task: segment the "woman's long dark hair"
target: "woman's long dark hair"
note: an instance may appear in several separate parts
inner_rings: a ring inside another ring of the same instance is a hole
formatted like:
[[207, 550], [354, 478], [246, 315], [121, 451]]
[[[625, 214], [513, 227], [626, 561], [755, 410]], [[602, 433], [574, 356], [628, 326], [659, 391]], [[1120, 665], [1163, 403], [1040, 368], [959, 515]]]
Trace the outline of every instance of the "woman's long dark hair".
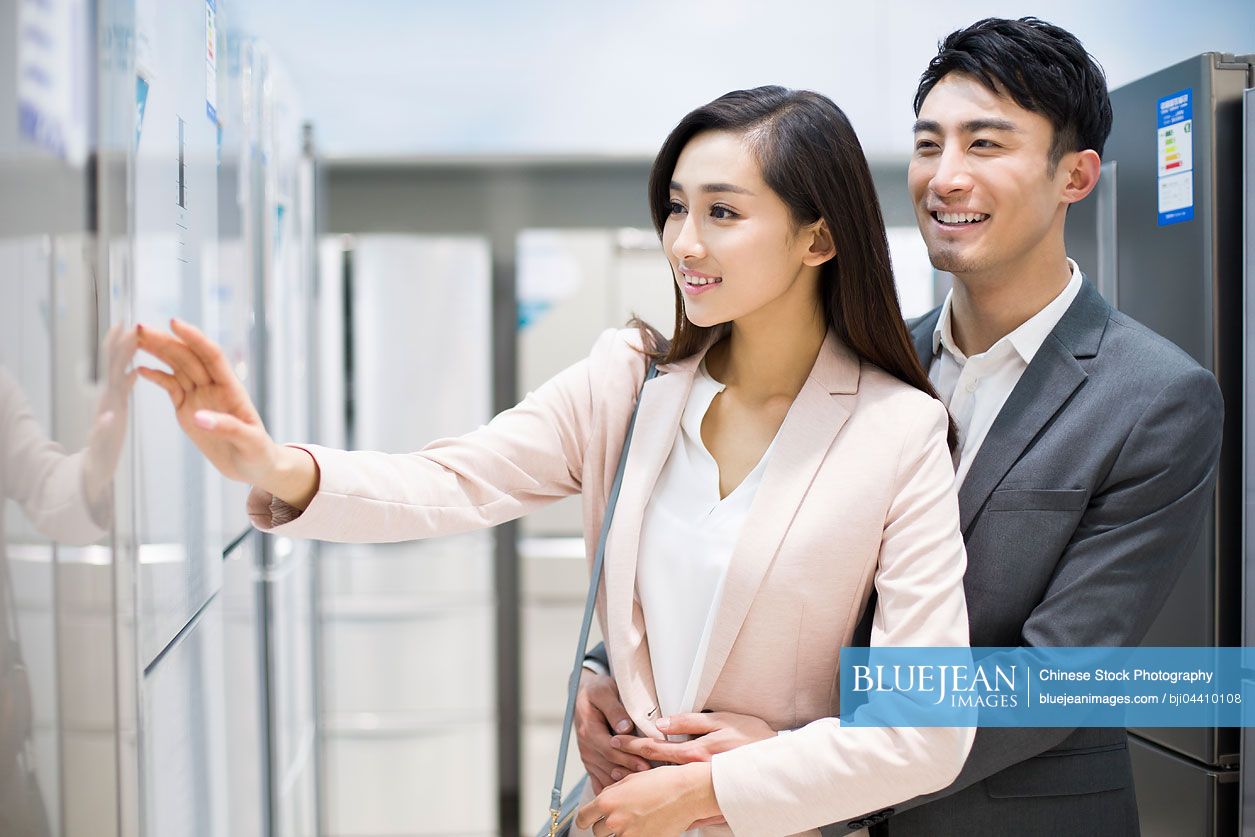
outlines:
[[[826, 321], [839, 338], [858, 356], [933, 397], [938, 397], [917, 357], [898, 302], [882, 213], [866, 157], [846, 116], [836, 104], [821, 94], [772, 86], [730, 92], [687, 114], [665, 140], [652, 166], [648, 189], [651, 216], [660, 238], [670, 211], [670, 184], [679, 155], [693, 137], [708, 130], [742, 133], [755, 153], [766, 183], [788, 206], [798, 226], [825, 219], [835, 245], [836, 256], [822, 265], [819, 286]], [[643, 323], [636, 321], [651, 357], [663, 364], [693, 356], [712, 339], [712, 329], [695, 325], [685, 316], [683, 295], [676, 285], [674, 337], [669, 341]], [[949, 435], [952, 448], [955, 434], [952, 424]]]

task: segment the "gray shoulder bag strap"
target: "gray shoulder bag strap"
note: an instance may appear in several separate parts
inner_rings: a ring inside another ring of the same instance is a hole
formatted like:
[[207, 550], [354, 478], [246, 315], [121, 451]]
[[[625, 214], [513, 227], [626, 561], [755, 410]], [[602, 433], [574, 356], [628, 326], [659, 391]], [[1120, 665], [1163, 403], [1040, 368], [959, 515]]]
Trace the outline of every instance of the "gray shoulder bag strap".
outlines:
[[[584, 658], [587, 652], [589, 634], [603, 568], [606, 540], [612, 521], [620, 490], [637, 415], [645, 384], [657, 375], [657, 365], [650, 363], [629, 422], [625, 439], [604, 515], [594, 558], [586, 602], [573, 669], [568, 684], [568, 694], [549, 814], [551, 819], [547, 827], [548, 837], [559, 837], [569, 832], [577, 807], [582, 781], [564, 804], [562, 797], [562, 789], [576, 700]], [[546, 834], [546, 829], [542, 828], [541, 835]]]

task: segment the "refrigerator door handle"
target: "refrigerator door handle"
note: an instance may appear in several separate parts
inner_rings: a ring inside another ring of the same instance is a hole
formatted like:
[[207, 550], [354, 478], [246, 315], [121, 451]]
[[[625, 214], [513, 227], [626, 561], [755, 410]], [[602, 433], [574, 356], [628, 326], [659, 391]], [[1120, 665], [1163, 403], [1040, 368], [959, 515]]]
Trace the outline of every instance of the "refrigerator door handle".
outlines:
[[1118, 270], [1117, 177], [1117, 160], [1102, 164], [1100, 178], [1095, 188], [1096, 210], [1097, 255], [1096, 276], [1097, 289], [1114, 308], [1119, 309]]

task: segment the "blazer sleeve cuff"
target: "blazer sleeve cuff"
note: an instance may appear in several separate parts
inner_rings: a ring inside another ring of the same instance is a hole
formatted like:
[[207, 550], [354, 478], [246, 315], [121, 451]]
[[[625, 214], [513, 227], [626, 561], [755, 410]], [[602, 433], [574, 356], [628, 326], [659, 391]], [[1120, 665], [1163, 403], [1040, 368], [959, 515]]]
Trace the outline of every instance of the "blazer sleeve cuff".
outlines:
[[948, 786], [959, 772], [971, 747], [973, 728], [888, 729], [843, 727], [830, 717], [813, 722], [789, 735], [777, 736], [713, 756], [711, 763], [712, 782], [719, 807], [733, 833], [741, 837], [793, 834], [837, 822]]
[[336, 502], [338, 495], [336, 489], [337, 470], [336, 451], [309, 444], [294, 444], [288, 446], [307, 451], [317, 464], [319, 471], [319, 489], [304, 512], [263, 489], [253, 486], [247, 500], [247, 510], [252, 525], [257, 529], [268, 533], [293, 537], [334, 540], [334, 526], [328, 525], [336, 516]]

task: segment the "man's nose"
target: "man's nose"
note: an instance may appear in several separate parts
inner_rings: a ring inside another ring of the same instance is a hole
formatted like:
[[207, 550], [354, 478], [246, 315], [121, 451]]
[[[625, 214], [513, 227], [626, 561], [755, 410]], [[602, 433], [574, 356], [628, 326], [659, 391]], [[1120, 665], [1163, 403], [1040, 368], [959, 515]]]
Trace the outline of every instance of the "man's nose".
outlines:
[[929, 183], [930, 190], [942, 197], [971, 190], [972, 180], [967, 163], [967, 158], [961, 147], [952, 146], [942, 150], [937, 167]]

